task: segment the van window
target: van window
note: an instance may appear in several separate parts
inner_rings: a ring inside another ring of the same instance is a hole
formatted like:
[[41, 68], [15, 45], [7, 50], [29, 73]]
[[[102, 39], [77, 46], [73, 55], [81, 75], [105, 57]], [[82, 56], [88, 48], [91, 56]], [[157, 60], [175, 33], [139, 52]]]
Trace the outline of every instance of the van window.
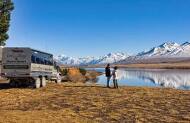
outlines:
[[44, 64], [47, 65], [48, 65], [48, 61], [46, 60], [44, 60]]
[[40, 64], [40, 58], [36, 58], [36, 63], [39, 64]]
[[45, 64], [44, 61], [44, 59], [40, 58], [40, 64]]
[[52, 61], [48, 61], [48, 65], [53, 65], [53, 62]]
[[36, 58], [33, 54], [31, 58], [32, 63], [36, 63]]
[[39, 51], [33, 50], [31, 58], [32, 63], [40, 64], [47, 65], [53, 65], [53, 55], [45, 53]]

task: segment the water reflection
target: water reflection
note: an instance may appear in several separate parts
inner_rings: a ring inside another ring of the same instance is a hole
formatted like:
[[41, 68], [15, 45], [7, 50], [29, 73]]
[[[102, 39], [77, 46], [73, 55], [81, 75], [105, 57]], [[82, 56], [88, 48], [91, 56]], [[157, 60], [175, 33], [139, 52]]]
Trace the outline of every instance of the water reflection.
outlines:
[[[123, 73], [123, 77], [129, 77], [127, 78], [133, 77], [131, 78], [137, 77], [144, 80], [145, 81], [150, 81], [154, 83], [165, 87], [176, 88], [190, 89], [190, 71], [188, 70], [127, 70], [123, 70], [122, 73]], [[125, 71], [126, 73], [123, 72]]]
[[[146, 86], [148, 85], [147, 82], [151, 82], [152, 83], [156, 86], [157, 85], [165, 87], [174, 88], [182, 89], [186, 89], [190, 90], [190, 70], [175, 70], [153, 69], [120, 69], [119, 71], [118, 69], [120, 81], [125, 85], [126, 84], [127, 86], [129, 82], [133, 80], [133, 84], [135, 82], [136, 85], [135, 86]], [[141, 81], [143, 81], [144, 85], [142, 83], [140, 84], [139, 85], [137, 81]], [[105, 77], [103, 76], [99, 77], [101, 78]], [[101, 79], [100, 79], [101, 81], [103, 80]]]

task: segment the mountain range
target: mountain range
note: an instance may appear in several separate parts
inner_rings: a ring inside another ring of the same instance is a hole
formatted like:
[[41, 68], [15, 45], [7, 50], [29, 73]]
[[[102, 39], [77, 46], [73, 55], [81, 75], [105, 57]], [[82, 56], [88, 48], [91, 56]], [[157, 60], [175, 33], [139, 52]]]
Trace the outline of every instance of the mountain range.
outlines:
[[180, 45], [176, 43], [172, 42], [166, 42], [168, 43], [164, 43], [160, 45], [157, 47], [155, 47], [148, 51], [144, 51], [138, 54], [137, 55], [137, 56], [144, 57], [161, 57], [165, 56], [170, 57], [189, 57], [190, 55], [190, 43], [188, 42], [186, 42]]
[[109, 53], [106, 55], [98, 57], [88, 57], [76, 58], [63, 55], [59, 55], [56, 59], [59, 63], [67, 65], [93, 65], [111, 63], [125, 64], [132, 63], [151, 63], [177, 61], [186, 60], [190, 60], [190, 43], [188, 42], [182, 43], [184, 44], [180, 44], [173, 42], [167, 42], [155, 47], [151, 48], [150, 50], [141, 52], [136, 55], [133, 55], [131, 56], [126, 53], [121, 52], [113, 53]]
[[106, 55], [98, 57], [87, 57], [77, 58], [71, 57], [64, 55], [59, 55], [56, 59], [57, 62], [61, 64], [68, 65], [76, 65], [74, 66], [78, 65], [76, 66], [81, 65], [79, 66], [84, 65], [92, 65], [99, 64], [114, 63], [121, 61], [129, 57], [130, 56], [126, 53], [118, 52], [116, 53], [109, 53]]

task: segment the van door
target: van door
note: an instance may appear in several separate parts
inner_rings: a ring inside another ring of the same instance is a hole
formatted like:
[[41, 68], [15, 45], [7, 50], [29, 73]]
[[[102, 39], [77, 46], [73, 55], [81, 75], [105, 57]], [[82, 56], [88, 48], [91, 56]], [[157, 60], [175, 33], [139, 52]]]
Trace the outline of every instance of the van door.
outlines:
[[30, 48], [4, 48], [3, 50], [2, 67], [2, 73], [5, 74], [5, 77], [20, 77], [29, 76], [30, 74], [31, 55], [31, 51]]

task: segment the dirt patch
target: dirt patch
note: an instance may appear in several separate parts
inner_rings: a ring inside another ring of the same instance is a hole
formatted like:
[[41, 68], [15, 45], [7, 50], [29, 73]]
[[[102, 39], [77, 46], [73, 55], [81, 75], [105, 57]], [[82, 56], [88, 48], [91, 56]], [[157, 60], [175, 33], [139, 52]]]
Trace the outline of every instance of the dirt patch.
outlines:
[[93, 84], [87, 85], [80, 83], [66, 83], [58, 85], [59, 84], [49, 83], [46, 88], [36, 89], [20, 89], [16, 88], [8, 89], [0, 89], [0, 122], [47, 122], [82, 122], [80, 123], [88, 122], [156, 122], [154, 123], [163, 122], [190, 122], [190, 91], [177, 90], [173, 89], [154, 88], [140, 87], [122, 87], [119, 89], [111, 89], [100, 86]]

